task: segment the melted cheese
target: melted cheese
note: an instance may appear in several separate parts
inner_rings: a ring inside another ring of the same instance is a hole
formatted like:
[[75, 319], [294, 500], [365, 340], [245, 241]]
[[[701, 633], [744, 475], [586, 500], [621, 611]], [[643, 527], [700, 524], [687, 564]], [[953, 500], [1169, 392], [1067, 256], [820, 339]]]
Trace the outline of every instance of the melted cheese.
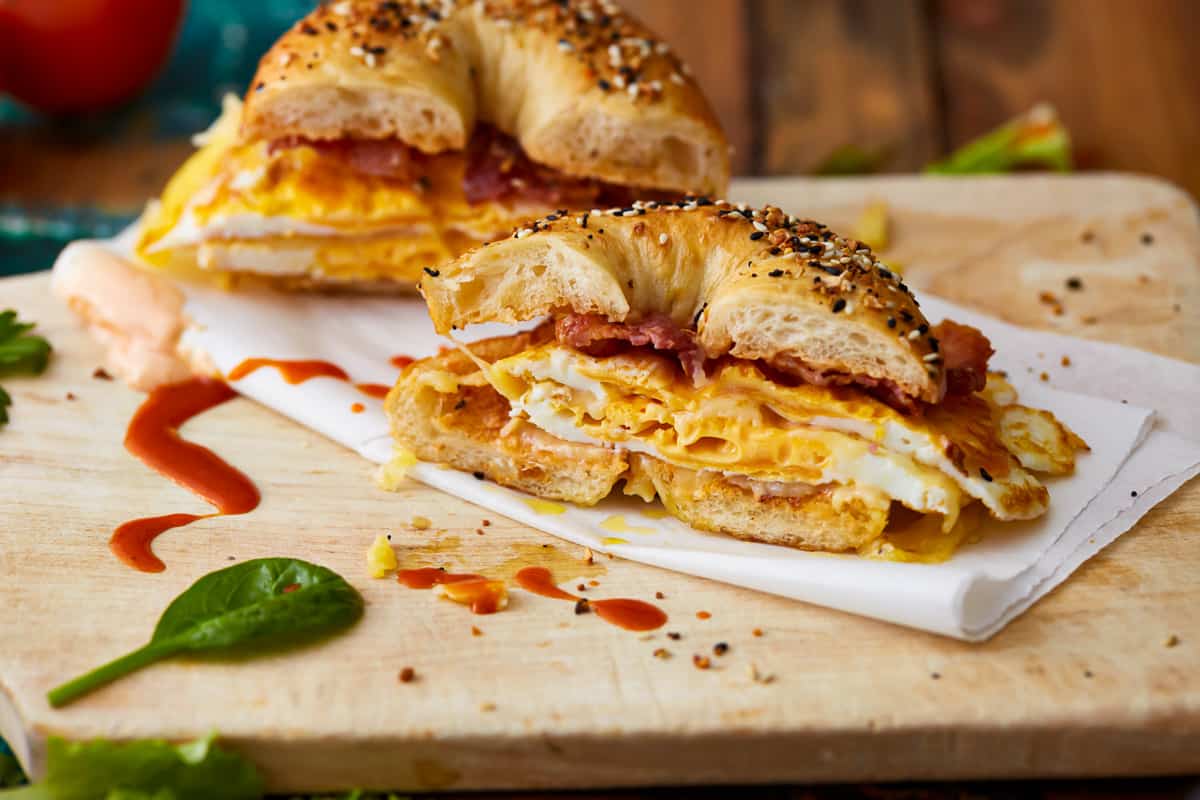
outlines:
[[976, 398], [946, 403], [921, 417], [905, 416], [854, 389], [806, 385], [784, 386], [767, 379], [751, 362], [727, 361], [717, 367], [703, 387], [687, 382], [672, 359], [642, 352], [597, 359], [551, 343], [499, 361], [487, 369], [489, 382], [508, 399], [513, 410], [547, 432], [568, 440], [617, 446], [693, 470], [715, 470], [760, 481], [872, 487], [916, 511], [945, 515], [945, 527], [951, 527], [966, 496], [977, 497], [1000, 519], [1028, 518], [1043, 513], [1048, 497], [1043, 485], [1020, 467], [999, 439], [989, 406]]

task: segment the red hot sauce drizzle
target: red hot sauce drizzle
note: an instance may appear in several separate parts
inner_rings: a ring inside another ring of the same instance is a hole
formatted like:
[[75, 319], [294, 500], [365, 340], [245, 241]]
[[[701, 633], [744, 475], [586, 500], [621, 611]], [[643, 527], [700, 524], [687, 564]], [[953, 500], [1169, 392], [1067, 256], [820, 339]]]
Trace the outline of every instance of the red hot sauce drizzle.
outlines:
[[495, 613], [501, 609], [499, 602], [501, 594], [495, 582], [481, 575], [471, 573], [455, 574], [435, 567], [398, 570], [397, 577], [398, 582], [410, 589], [429, 589], [441, 585], [454, 585], [454, 600], [469, 605], [472, 613], [481, 615]]
[[[326, 377], [348, 382], [350, 377], [342, 368], [330, 362], [319, 360], [289, 360], [262, 358], [251, 358], [243, 361], [231, 370], [227, 377], [232, 381], [240, 380], [262, 367], [276, 368], [287, 383], [295, 385], [315, 378]], [[391, 389], [391, 385], [375, 383], [356, 383], [355, 388], [364, 395], [383, 400]], [[390, 363], [398, 368], [403, 368], [413, 361], [412, 357], [396, 355], [389, 359]]]
[[600, 599], [582, 598], [564, 591], [556, 585], [551, 572], [544, 567], [534, 566], [521, 569], [516, 575], [516, 581], [522, 589], [548, 598], [587, 603], [588, 608], [606, 622], [630, 631], [649, 631], [664, 626], [668, 620], [667, 614], [656, 606], [639, 600], [624, 598]]
[[264, 367], [276, 368], [287, 383], [295, 385], [319, 377], [328, 377], [347, 382], [349, 376], [343, 369], [327, 361], [315, 360], [286, 360], [263, 358], [251, 358], [240, 362], [228, 375], [228, 379], [232, 381], [239, 380]]
[[178, 429], [190, 419], [235, 397], [237, 393], [224, 382], [207, 378], [195, 378], [158, 388], [148, 395], [129, 423], [124, 443], [127, 450], [148, 466], [204, 499], [218, 509], [216, 514], [200, 515], [178, 513], [132, 520], [117, 527], [110, 541], [110, 548], [121, 561], [143, 572], [162, 572], [166, 565], [152, 553], [151, 545], [156, 536], [168, 530], [211, 516], [244, 514], [256, 508], [260, 501], [259, 490], [248, 477], [205, 447], [185, 440], [179, 436]]
[[385, 384], [367, 383], [356, 384], [356, 389], [367, 396], [379, 399], [385, 398], [390, 391], [391, 387]]

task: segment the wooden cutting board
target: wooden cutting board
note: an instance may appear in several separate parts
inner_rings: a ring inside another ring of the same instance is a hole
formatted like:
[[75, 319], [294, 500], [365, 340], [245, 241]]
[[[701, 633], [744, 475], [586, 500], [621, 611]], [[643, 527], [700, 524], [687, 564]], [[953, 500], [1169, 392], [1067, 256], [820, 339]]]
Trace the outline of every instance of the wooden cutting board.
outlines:
[[[101, 355], [48, 292], [45, 274], [0, 282], [0, 304], [36, 321], [57, 348], [51, 369], [40, 378], [5, 380], [16, 404], [0, 436], [0, 728], [26, 763], [39, 764], [46, 737], [193, 737], [213, 730], [260, 765], [273, 791], [371, 786], [408, 790], [1173, 773], [1200, 771], [1200, 483], [1187, 485], [1058, 589], [986, 644], [970, 645], [606, 557], [586, 565], [577, 548], [416, 484], [390, 495], [374, 487], [363, 459], [248, 401], [237, 399], [189, 423], [186, 436], [214, 448], [255, 479], [265, 499], [249, 516], [206, 520], [163, 536], [155, 547], [169, 568], [157, 575], [132, 572], [106, 546], [112, 527], [137, 515], [208, 510], [201, 502], [144, 467], [122, 449], [123, 428], [141, 398], [120, 385], [91, 377]], [[1130, 176], [926, 180], [912, 179], [745, 181], [733, 192], [740, 200], [768, 201], [849, 230], [866, 201], [886, 201], [895, 229], [887, 256], [901, 265], [910, 283], [1020, 323], [1130, 344], [1200, 362], [1200, 226], [1191, 199], [1166, 184]], [[166, 602], [201, 575], [236, 561], [261, 556], [298, 556], [331, 567], [349, 578], [368, 599], [366, 618], [347, 635], [315, 648], [239, 663], [175, 661], [154, 666], [57, 712], [43, 698], [52, 685], [143, 643]], [[546, 563], [563, 582], [598, 581], [589, 596], [653, 598], [671, 615], [667, 628], [652, 635], [629, 634], [553, 600], [515, 593], [508, 611], [489, 617], [365, 573], [365, 549], [379, 532], [391, 532], [403, 566], [441, 564], [507, 578], [523, 565]], [[692, 666], [696, 652], [711, 656], [711, 670]], [[418, 514], [433, 521], [428, 531], [408, 524]], [[408, 665], [418, 679], [402, 684], [396, 675]], [[711, 655], [718, 641], [730, 645], [726, 656]], [[752, 682], [751, 667], [774, 681]]]

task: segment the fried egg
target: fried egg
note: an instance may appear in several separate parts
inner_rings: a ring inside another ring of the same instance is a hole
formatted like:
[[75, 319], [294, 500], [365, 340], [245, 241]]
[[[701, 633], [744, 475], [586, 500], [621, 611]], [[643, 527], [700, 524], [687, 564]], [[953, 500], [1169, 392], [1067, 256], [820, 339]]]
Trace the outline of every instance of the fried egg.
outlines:
[[989, 403], [981, 396], [952, 398], [920, 415], [905, 415], [854, 388], [779, 384], [767, 377], [755, 363], [730, 359], [719, 361], [702, 387], [687, 381], [674, 358], [640, 351], [598, 359], [552, 342], [498, 361], [486, 368], [487, 379], [509, 402], [513, 412], [561, 439], [622, 447], [692, 470], [710, 470], [763, 482], [870, 487], [917, 512], [942, 515], [945, 529], [951, 529], [961, 507], [975, 497], [998, 519], [1026, 519], [1041, 515], [1048, 505], [1048, 492], [1014, 455], [1045, 451], [1057, 422], [1052, 415], [1039, 416], [1038, 435], [1004, 435]]
[[[200, 146], [169, 182], [161, 197], [145, 214], [136, 251], [146, 261], [161, 268], [251, 272], [264, 275], [307, 275], [342, 278], [400, 277], [415, 280], [423, 266], [442, 261], [481, 243], [507, 234], [523, 218], [545, 212], [541, 206], [501, 202], [467, 203], [461, 187], [467, 161], [463, 152], [445, 153], [429, 158], [421, 181], [411, 183], [363, 174], [348, 167], [342, 160], [302, 145], [270, 152], [267, 141], [239, 142], [237, 132], [242, 106], [234, 97], [226, 99], [221, 117], [195, 141]], [[366, 247], [366, 255], [357, 261], [351, 254]]]

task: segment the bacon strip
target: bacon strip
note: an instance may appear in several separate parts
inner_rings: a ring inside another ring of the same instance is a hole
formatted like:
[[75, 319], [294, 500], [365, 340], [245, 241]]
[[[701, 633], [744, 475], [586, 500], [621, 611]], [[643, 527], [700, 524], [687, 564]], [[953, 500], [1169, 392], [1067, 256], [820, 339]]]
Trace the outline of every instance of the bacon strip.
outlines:
[[[468, 202], [474, 204], [489, 201], [518, 198], [531, 200], [549, 205], [565, 205], [577, 208], [588, 208], [596, 206], [626, 206], [634, 200], [634, 192], [628, 187], [618, 186], [593, 179], [571, 176], [531, 160], [516, 139], [491, 126], [477, 125], [467, 150], [467, 166], [462, 185]], [[647, 196], [640, 199], [655, 199]]]
[[[597, 180], [570, 176], [531, 160], [517, 141], [492, 126], [481, 124], [476, 126], [466, 151], [467, 165], [462, 181], [462, 188], [468, 202], [473, 205], [489, 201], [523, 199], [550, 206], [565, 205], [578, 208], [625, 206], [634, 201], [634, 189]], [[425, 154], [396, 139], [363, 139], [311, 140], [296, 135], [273, 140], [268, 145], [268, 155], [293, 147], [305, 146], [317, 150], [326, 156], [339, 159], [361, 174], [405, 182], [416, 182], [428, 169], [433, 156]], [[636, 195], [641, 199], [676, 199], [663, 193], [640, 191]]]
[[795, 357], [787, 355], [776, 355], [767, 361], [774, 369], [812, 385], [821, 386], [843, 386], [854, 385], [893, 408], [906, 413], [919, 413], [922, 407], [921, 401], [908, 394], [897, 384], [891, 380], [864, 375], [857, 375], [820, 370], [810, 367]]
[[976, 328], [945, 320], [931, 329], [931, 333], [938, 341], [944, 370], [946, 375], [947, 395], [967, 395], [982, 390], [986, 384], [988, 361], [995, 352], [986, 336]]
[[558, 318], [555, 323], [555, 332], [558, 342], [597, 357], [612, 355], [620, 350], [623, 342], [635, 346], [649, 346], [656, 350], [673, 352], [677, 355], [684, 370], [696, 383], [707, 377], [704, 368], [706, 356], [696, 340], [694, 332], [680, 328], [666, 314], [655, 314], [633, 324], [609, 322], [603, 315], [571, 313]]
[[[555, 335], [558, 342], [597, 357], [611, 356], [627, 346], [648, 346], [656, 350], [676, 353], [685, 372], [698, 384], [705, 376], [706, 355], [697, 341], [695, 331], [681, 328], [667, 315], [656, 314], [635, 323], [610, 322], [603, 315], [570, 313], [555, 320]], [[994, 351], [986, 337], [976, 329], [947, 320], [931, 330], [939, 340], [947, 379], [947, 395], [968, 395], [980, 390], [986, 382], [987, 362]], [[904, 413], [920, 413], [924, 407], [922, 401], [908, 394], [896, 383], [887, 379], [815, 369], [793, 356], [776, 355], [767, 362], [771, 368], [787, 376], [818, 386], [855, 386], [890, 406]]]
[[290, 148], [304, 146], [314, 149], [328, 157], [340, 159], [351, 168], [361, 174], [405, 182], [413, 182], [419, 179], [427, 167], [429, 157], [395, 139], [377, 140], [363, 139], [311, 140], [296, 136], [290, 136], [271, 141], [268, 145], [268, 155]]

